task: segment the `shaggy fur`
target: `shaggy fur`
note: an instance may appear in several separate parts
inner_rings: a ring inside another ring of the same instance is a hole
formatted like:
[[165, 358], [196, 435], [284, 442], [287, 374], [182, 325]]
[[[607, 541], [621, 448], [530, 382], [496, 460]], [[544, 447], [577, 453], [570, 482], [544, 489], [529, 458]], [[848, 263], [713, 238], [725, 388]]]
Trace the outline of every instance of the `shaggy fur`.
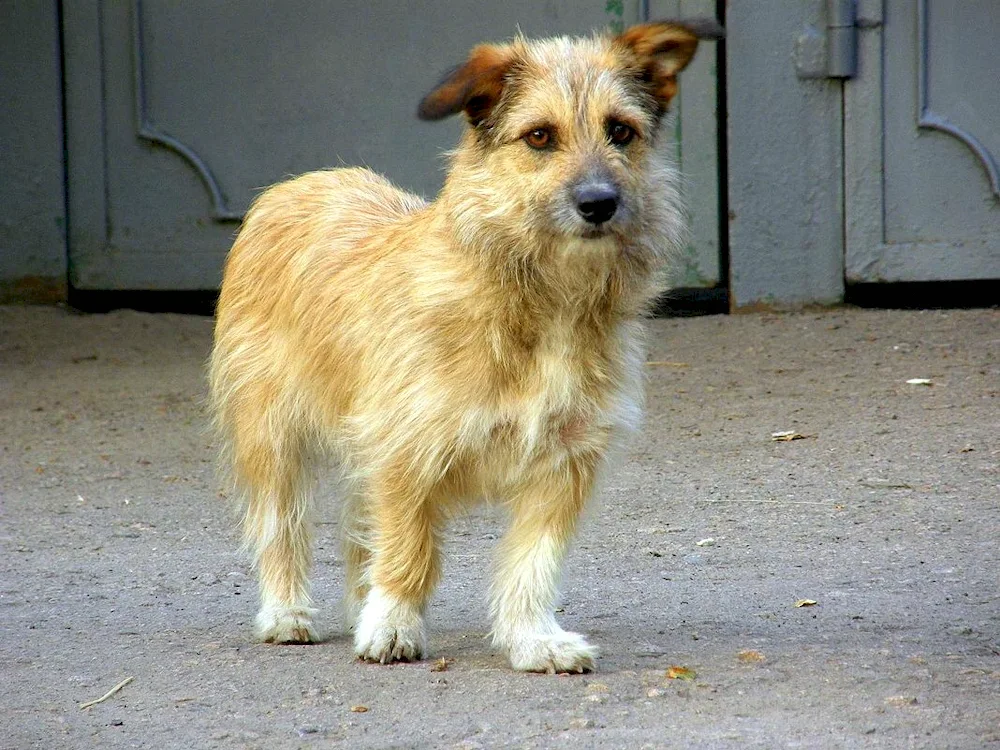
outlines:
[[[554, 616], [559, 570], [579, 517], [617, 445], [637, 424], [642, 406], [642, 315], [658, 287], [657, 274], [682, 241], [684, 225], [675, 172], [654, 150], [659, 124], [704, 27], [655, 22], [617, 35], [478, 46], [420, 105], [425, 120], [465, 112], [468, 123], [439, 199], [430, 204], [362, 168], [314, 172], [272, 187], [254, 203], [228, 258], [218, 308], [210, 377], [213, 408], [236, 485], [246, 504], [245, 533], [259, 570], [262, 605], [256, 621], [260, 639], [280, 643], [317, 641], [309, 589], [313, 463], [322, 453], [334, 456], [343, 477], [343, 554], [346, 566], [345, 598], [359, 658], [381, 662], [416, 659], [426, 653], [423, 613], [440, 574], [440, 535], [446, 518], [477, 500], [492, 499], [509, 509], [511, 527], [502, 541], [492, 595], [493, 634], [516, 669], [554, 672], [591, 670], [596, 650], [581, 635], [562, 631]], [[616, 201], [613, 216], [597, 223], [583, 216], [594, 193]]]

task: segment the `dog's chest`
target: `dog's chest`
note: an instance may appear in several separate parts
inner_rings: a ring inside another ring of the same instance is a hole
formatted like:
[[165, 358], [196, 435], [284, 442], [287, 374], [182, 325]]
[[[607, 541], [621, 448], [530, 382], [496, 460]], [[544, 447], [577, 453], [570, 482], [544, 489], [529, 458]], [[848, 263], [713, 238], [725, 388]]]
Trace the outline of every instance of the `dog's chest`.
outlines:
[[517, 381], [511, 383], [490, 417], [491, 449], [497, 450], [507, 464], [518, 464], [550, 453], [554, 457], [604, 449], [615, 429], [628, 427], [626, 412], [634, 412], [638, 402], [628, 372], [628, 363], [622, 360], [617, 347], [598, 348], [586, 340], [580, 342], [571, 330], [557, 330], [542, 336], [525, 362]]

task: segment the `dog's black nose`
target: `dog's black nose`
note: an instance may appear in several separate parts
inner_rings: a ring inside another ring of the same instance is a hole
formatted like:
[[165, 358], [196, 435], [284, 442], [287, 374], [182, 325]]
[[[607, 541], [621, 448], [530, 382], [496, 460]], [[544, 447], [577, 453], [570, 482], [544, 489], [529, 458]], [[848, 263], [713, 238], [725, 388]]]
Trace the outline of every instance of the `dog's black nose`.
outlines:
[[610, 220], [617, 210], [619, 195], [617, 189], [610, 185], [604, 184], [581, 187], [576, 194], [576, 203], [577, 211], [586, 222], [598, 225]]

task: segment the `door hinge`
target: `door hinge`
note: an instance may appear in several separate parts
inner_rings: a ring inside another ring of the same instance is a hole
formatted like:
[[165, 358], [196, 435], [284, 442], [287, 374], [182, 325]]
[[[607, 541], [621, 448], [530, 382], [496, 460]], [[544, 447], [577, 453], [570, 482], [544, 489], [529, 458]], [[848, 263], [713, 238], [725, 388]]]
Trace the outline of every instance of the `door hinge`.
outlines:
[[827, 33], [827, 76], [833, 78], [850, 78], [855, 75], [857, 59], [857, 41], [856, 8], [855, 0], [828, 0], [827, 5], [828, 20]]
[[810, 79], [821, 78], [848, 79], [856, 75], [857, 63], [858, 30], [864, 28], [874, 28], [881, 25], [880, 21], [858, 18], [857, 0], [825, 0], [825, 24], [807, 24], [796, 39], [794, 55], [797, 77]]

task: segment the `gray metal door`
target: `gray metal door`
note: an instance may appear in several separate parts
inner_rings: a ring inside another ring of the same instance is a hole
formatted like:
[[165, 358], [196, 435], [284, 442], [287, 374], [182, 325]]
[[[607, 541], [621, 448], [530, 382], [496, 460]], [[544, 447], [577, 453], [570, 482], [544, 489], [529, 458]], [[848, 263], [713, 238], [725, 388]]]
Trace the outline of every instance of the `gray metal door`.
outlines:
[[858, 77], [846, 82], [844, 116], [846, 252], [846, 279], [853, 282], [1000, 279], [1000, 35], [1000, 5], [994, 0], [861, 0], [858, 17], [883, 24], [861, 32]]
[[[222, 263], [242, 214], [258, 190], [289, 175], [334, 165], [368, 165], [414, 192], [432, 196], [442, 183], [443, 152], [456, 142], [460, 123], [421, 124], [414, 116], [416, 104], [444, 69], [459, 62], [475, 42], [511, 37], [519, 27], [526, 35], [575, 34], [610, 25], [636, 23], [645, 6], [653, 16], [703, 13], [710, 0], [540, 2], [468, 2], [425, 0], [416, 6], [337, 0], [206, 2], [200, 0], [103, 0], [63, 3], [67, 127], [70, 282], [79, 289], [206, 289], [218, 286]], [[685, 265], [685, 284], [711, 285], [719, 279], [714, 57], [710, 45], [684, 80], [690, 95], [681, 101], [683, 131], [695, 213], [695, 242]]]

